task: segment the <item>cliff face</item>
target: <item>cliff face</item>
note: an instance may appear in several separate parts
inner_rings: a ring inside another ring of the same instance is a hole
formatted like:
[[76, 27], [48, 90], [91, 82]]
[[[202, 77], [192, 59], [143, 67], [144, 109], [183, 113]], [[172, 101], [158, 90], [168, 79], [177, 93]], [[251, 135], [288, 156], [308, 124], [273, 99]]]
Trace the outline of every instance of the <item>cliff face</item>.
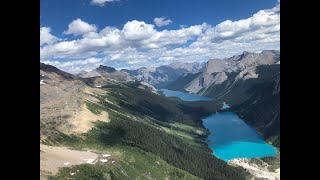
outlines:
[[243, 103], [239, 105], [234, 106], [233, 110], [245, 119], [247, 123], [248, 123], [254, 127], [263, 135], [266, 140], [271, 142], [274, 146], [280, 147], [280, 71], [275, 76], [264, 82], [256, 85], [251, 88], [251, 91], [254, 91], [253, 95], [247, 100]]
[[[231, 80], [236, 81], [241, 80], [245, 80], [258, 77], [258, 74], [256, 72], [256, 68], [261, 65], [270, 65], [278, 63], [280, 60], [280, 51], [269, 51], [263, 51], [260, 53], [255, 53], [245, 52], [240, 55], [231, 57], [226, 59], [213, 59], [208, 61], [201, 75], [200, 75], [186, 85], [179, 88], [186, 91], [203, 95], [207, 94], [207, 95], [212, 93], [207, 92], [209, 88], [213, 89], [215, 86], [219, 86], [228, 80], [232, 84]], [[229, 75], [230, 76], [235, 75], [233, 74], [237, 74], [236, 79], [230, 79]]]
[[98, 100], [91, 94], [97, 94], [101, 93], [99, 89], [95, 89], [87, 85], [87, 80], [60, 70], [55, 67], [41, 63], [40, 66], [40, 138], [44, 139], [52, 135], [60, 133], [70, 134], [75, 133], [83, 133], [89, 130], [93, 126], [92, 122], [99, 120], [104, 121], [108, 119], [107, 114], [105, 112], [100, 115], [95, 115], [86, 108], [85, 101], [95, 102]]
[[165, 86], [176, 80], [182, 76], [183, 76], [190, 73], [190, 74], [194, 74], [202, 71], [205, 64], [204, 63], [200, 63], [194, 62], [196, 63], [174, 63], [169, 65], [165, 65], [153, 68], [154, 67], [148, 68], [144, 67], [136, 70], [120, 70], [131, 74], [129, 75], [138, 79], [146, 82], [158, 88], [160, 88]]
[[106, 78], [114, 80], [123, 81], [127, 81], [132, 80], [132, 79], [128, 73], [124, 71], [119, 71], [112, 67], [111, 67], [100, 65], [99, 67], [91, 71], [87, 72], [82, 72], [76, 75], [80, 76], [78, 77], [87, 78], [95, 78], [102, 77], [102, 79], [106, 79]]
[[225, 102], [231, 106], [233, 111], [240, 115], [244, 120], [259, 131], [263, 135], [266, 140], [271, 142], [276, 146], [280, 147], [280, 51], [263, 51], [260, 53], [253, 53], [245, 52], [241, 55], [222, 60], [217, 59], [208, 61], [203, 71], [195, 76], [188, 76], [180, 78], [167, 87], [173, 90], [185, 91], [215, 98], [216, 100]]

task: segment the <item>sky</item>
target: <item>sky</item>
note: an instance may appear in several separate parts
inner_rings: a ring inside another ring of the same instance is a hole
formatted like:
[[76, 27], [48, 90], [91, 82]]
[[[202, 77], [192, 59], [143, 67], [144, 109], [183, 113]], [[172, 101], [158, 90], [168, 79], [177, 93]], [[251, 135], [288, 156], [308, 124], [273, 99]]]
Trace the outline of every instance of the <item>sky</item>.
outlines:
[[40, 61], [57, 67], [68, 72], [75, 73], [83, 70], [88, 71], [97, 67], [101, 64], [114, 67], [118, 69], [136, 69], [142, 67], [157, 66], [179, 62], [204, 62], [214, 58], [225, 58], [240, 54], [244, 51], [257, 52], [271, 49], [280, 50], [280, 0], [164, 0], [40, 0]]

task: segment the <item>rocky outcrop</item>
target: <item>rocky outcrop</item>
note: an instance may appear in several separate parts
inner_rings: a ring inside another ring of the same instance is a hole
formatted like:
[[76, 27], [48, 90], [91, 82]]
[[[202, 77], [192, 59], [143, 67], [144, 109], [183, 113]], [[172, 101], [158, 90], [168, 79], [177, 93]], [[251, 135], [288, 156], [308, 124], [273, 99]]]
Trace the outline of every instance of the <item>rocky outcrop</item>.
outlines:
[[99, 115], [94, 114], [86, 108], [85, 103], [87, 101], [95, 102], [98, 100], [92, 95], [101, 93], [99, 89], [88, 86], [86, 79], [80, 78], [74, 75], [62, 71], [52, 66], [41, 63], [40, 66], [40, 138], [42, 139], [58, 133], [72, 134], [77, 133], [81, 134], [91, 129], [93, 121], [99, 120], [104, 121], [108, 119], [106, 112]]
[[138, 86], [139, 89], [141, 89], [149, 91], [156, 94], [159, 94], [154, 86], [151, 85], [147, 83], [142, 81]]
[[235, 159], [228, 161], [228, 164], [232, 166], [239, 166], [247, 170], [254, 177], [251, 179], [256, 179], [275, 180], [280, 180], [280, 155], [277, 155], [277, 157], [271, 159], [273, 161], [268, 163], [263, 160], [266, 158], [241, 158]]
[[119, 71], [112, 67], [101, 65], [99, 67], [91, 71], [85, 73], [83, 72], [76, 74], [80, 77], [85, 78], [102, 77], [111, 79], [121, 81], [127, 81], [132, 80], [132, 79], [128, 73], [124, 71]]

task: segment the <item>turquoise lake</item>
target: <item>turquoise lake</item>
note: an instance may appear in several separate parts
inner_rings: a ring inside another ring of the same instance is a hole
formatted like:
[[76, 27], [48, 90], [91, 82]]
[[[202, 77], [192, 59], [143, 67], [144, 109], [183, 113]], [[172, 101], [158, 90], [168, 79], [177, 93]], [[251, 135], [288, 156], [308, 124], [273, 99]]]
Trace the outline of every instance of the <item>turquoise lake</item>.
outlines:
[[[210, 130], [211, 133], [208, 138], [208, 146], [213, 150], [213, 154], [217, 157], [225, 161], [227, 161], [236, 158], [255, 158], [260, 157], [275, 156], [277, 152], [276, 148], [264, 142], [263, 138], [258, 134], [256, 130], [252, 128], [248, 125], [240, 118], [236, 114], [232, 112], [223, 112], [219, 113], [216, 113], [202, 119], [205, 127]], [[209, 101], [214, 99], [206, 97], [197, 95], [185, 93], [177, 91], [173, 91], [165, 89], [161, 89], [166, 97], [177, 97], [185, 101], [195, 101], [204, 100]], [[224, 102], [222, 109], [230, 108], [231, 107]]]
[[225, 161], [227, 161], [236, 158], [253, 158], [271, 156], [275, 156], [277, 152], [276, 148], [264, 142], [263, 138], [256, 132], [257, 131], [246, 124], [246, 123], [233, 112], [223, 112], [214, 114], [203, 119], [203, 123], [205, 127], [209, 129], [211, 133], [208, 138], [209, 142], [208, 145], [213, 151], [215, 156]]
[[181, 99], [181, 100], [188, 101], [211, 101], [214, 99], [212, 98], [211, 98], [203, 96], [193, 94], [185, 93], [179, 91], [175, 91], [166, 89], [160, 89], [160, 91], [162, 91], [165, 96], [170, 97], [177, 97]]

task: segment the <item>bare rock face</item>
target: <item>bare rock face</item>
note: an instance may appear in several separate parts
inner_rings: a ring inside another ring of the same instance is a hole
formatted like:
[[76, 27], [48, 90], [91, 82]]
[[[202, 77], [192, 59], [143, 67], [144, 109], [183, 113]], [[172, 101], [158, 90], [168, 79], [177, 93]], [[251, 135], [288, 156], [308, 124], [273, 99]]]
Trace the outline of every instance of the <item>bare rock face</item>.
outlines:
[[[88, 100], [94, 102], [95, 98], [90, 94], [99, 93], [99, 89], [95, 89], [90, 87], [80, 78], [71, 74], [62, 71], [52, 66], [41, 63], [40, 70], [40, 137], [46, 137], [53, 133], [62, 132], [67, 134], [74, 133], [81, 133], [89, 130], [92, 123], [86, 120], [95, 121], [97, 117], [100, 120], [107, 120], [107, 115], [102, 113], [103, 117], [93, 115], [86, 107], [84, 102]], [[87, 119], [83, 119], [83, 117], [88, 117]]]
[[132, 79], [128, 73], [124, 71], [119, 71], [112, 67], [104, 66], [105, 65], [100, 65], [99, 67], [91, 71], [87, 72], [82, 72], [77, 74], [77, 76], [84, 78], [102, 77], [103, 77], [115, 80], [122, 81], [127, 81], [132, 80]]
[[156, 94], [159, 94], [154, 86], [151, 85], [147, 83], [142, 81], [138, 87], [138, 88], [149, 91]]
[[205, 93], [206, 89], [213, 85], [221, 84], [228, 79], [228, 73], [235, 72], [239, 73], [235, 80], [243, 79], [244, 80], [252, 78], [257, 78], [259, 74], [256, 74], [256, 67], [260, 65], [269, 65], [274, 64], [280, 62], [280, 51], [266, 50], [259, 53], [244, 52], [240, 55], [235, 56], [225, 59], [213, 59], [208, 61], [204, 69], [202, 74], [189, 84], [188, 86], [184, 87], [185, 90], [194, 93]]
[[113, 73], [117, 71], [115, 68], [107, 66], [100, 65], [96, 70], [97, 72], [106, 73]]
[[111, 84], [113, 80], [102, 76], [97, 76], [93, 77], [89, 77], [84, 79], [88, 82], [89, 85], [96, 87], [101, 87], [105, 85]]
[[171, 82], [176, 80], [180, 77], [186, 74], [190, 73], [194, 74], [202, 71], [205, 63], [200, 63], [194, 62], [196, 63], [174, 63], [169, 65], [165, 65], [157, 67], [144, 67], [134, 70], [122, 69], [119, 71], [112, 67], [105, 66], [101, 65], [97, 68], [91, 71], [87, 72], [81, 72], [76, 75], [83, 78], [93, 78], [100, 79], [97, 77], [102, 77], [111, 79], [119, 81], [123, 81], [140, 80], [145, 82], [153, 86], [157, 86], [158, 87], [163, 86]]
[[76, 75], [83, 78], [100, 77], [101, 77], [101, 74], [97, 73], [99, 72], [94, 71], [91, 71], [87, 72], [82, 72]]
[[214, 77], [213, 76], [212, 83], [217, 84], [221, 84], [226, 80], [227, 80], [228, 77], [225, 72], [221, 72], [217, 73]]
[[203, 82], [204, 80], [202, 76], [199, 76], [195, 79], [185, 87], [185, 90], [191, 92], [199, 92], [203, 87]]
[[203, 63], [183, 63], [179, 62], [181, 63], [175, 63], [167, 65], [160, 66], [158, 67], [143, 67], [136, 70], [126, 70], [124, 69], [120, 71], [125, 71], [129, 73], [130, 75], [131, 76], [157, 87], [165, 86], [167, 84], [176, 80], [180, 77], [186, 74], [190, 73], [194, 74], [202, 71], [205, 64]]
[[251, 174], [253, 175], [253, 179], [257, 179], [274, 180], [280, 180], [280, 153], [276, 158], [272, 158], [272, 165], [269, 161], [270, 164], [266, 163], [268, 162], [263, 161], [263, 158], [241, 158], [230, 160], [227, 163], [232, 166], [241, 167], [245, 169]]

